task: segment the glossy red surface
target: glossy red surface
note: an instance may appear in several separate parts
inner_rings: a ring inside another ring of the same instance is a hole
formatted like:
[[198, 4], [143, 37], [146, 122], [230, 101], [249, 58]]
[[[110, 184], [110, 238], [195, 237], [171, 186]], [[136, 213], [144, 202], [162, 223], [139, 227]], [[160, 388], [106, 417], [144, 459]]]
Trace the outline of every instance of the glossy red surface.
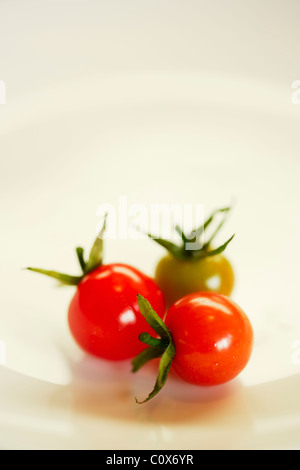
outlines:
[[78, 287], [69, 307], [68, 318], [70, 330], [75, 340], [86, 352], [102, 358], [113, 360], [120, 360], [132, 358], [145, 348], [138, 338], [139, 333], [146, 331], [153, 335], [153, 331], [141, 314], [137, 302], [137, 294], [139, 293], [149, 300], [160, 317], [164, 317], [165, 309], [164, 297], [154, 280], [133, 267], [123, 264], [111, 264], [99, 267], [85, 277]]
[[175, 303], [168, 312], [166, 318], [166, 325], [171, 331], [176, 350], [175, 356], [172, 365], [173, 370], [185, 381], [200, 385], [217, 385], [231, 380], [241, 372], [248, 362], [251, 354], [253, 343], [253, 330], [247, 315], [230, 299], [222, 295], [209, 292], [189, 294]]

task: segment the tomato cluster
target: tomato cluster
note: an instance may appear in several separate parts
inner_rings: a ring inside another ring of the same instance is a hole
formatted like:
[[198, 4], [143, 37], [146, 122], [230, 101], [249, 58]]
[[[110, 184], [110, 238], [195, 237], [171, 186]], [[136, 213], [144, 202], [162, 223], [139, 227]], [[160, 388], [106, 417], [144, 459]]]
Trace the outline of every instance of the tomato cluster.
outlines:
[[[146, 363], [155, 358], [160, 358], [157, 378], [153, 390], [143, 402], [152, 399], [165, 384], [170, 368], [186, 382], [204, 386], [221, 384], [234, 378], [241, 372], [249, 361], [253, 344], [253, 331], [248, 317], [230, 297], [234, 282], [234, 274], [231, 264], [222, 254], [232, 237], [217, 248], [212, 248], [212, 242], [224, 222], [224, 218], [208, 240], [192, 251], [186, 249], [188, 241], [196, 242], [201, 234], [212, 222], [217, 213], [227, 215], [228, 207], [212, 213], [201, 227], [188, 236], [177, 227], [182, 239], [181, 246], [159, 238], [154, 240], [169, 251], [159, 262], [153, 279], [131, 265], [118, 263], [103, 264], [103, 237], [105, 222], [86, 259], [83, 248], [77, 246], [76, 251], [82, 272], [80, 276], [71, 276], [63, 273], [36, 268], [27, 269], [52, 277], [62, 284], [76, 286], [76, 291], [69, 305], [68, 320], [70, 331], [77, 344], [87, 353], [103, 359], [116, 361], [132, 358], [132, 371], [136, 372]], [[219, 281], [214, 287], [209, 284], [211, 277], [217, 277]]]

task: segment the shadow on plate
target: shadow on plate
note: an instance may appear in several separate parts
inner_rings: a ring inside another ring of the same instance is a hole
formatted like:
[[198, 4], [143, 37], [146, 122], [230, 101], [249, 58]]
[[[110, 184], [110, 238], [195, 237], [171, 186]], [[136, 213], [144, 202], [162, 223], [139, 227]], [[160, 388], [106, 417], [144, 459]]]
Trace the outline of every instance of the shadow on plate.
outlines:
[[81, 361], [72, 364], [73, 381], [67, 388], [72, 400], [72, 408], [75, 412], [96, 417], [143, 423], [170, 424], [193, 423], [213, 426], [214, 422], [220, 424], [224, 419], [224, 425], [230, 419], [231, 424], [235, 420], [240, 424], [249, 424], [249, 417], [244, 396], [244, 387], [237, 379], [221, 386], [211, 387], [202, 387], [191, 385], [170, 374], [166, 384], [159, 394], [147, 403], [139, 404], [135, 402], [135, 397], [142, 401], [152, 389], [156, 379], [157, 365], [154, 361], [147, 365], [136, 374], [132, 374], [130, 361], [114, 362], [103, 361], [93, 357], [83, 356]]

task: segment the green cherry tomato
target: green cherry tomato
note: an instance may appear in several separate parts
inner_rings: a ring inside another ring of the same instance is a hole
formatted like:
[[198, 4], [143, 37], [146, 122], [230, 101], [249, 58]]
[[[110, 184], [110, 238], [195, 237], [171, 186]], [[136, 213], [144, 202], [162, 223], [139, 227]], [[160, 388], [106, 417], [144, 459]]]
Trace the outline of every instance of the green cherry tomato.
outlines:
[[[233, 238], [234, 234], [224, 243], [216, 248], [213, 245], [213, 240], [223, 225], [230, 209], [228, 206], [214, 211], [200, 227], [188, 235], [178, 226], [174, 227], [181, 237], [181, 243], [177, 244], [172, 241], [154, 237], [149, 234], [147, 235], [161, 246], [166, 249], [167, 253], [157, 264], [155, 272], [155, 280], [164, 293], [167, 307], [170, 307], [173, 303], [186, 295], [197, 292], [209, 291], [228, 296], [232, 293], [235, 281], [235, 277], [233, 268], [229, 260], [225, 257], [223, 253], [227, 246]], [[208, 233], [216, 216], [224, 215], [222, 220], [211, 234]], [[191, 240], [193, 246], [191, 250]]]
[[159, 262], [156, 268], [155, 275], [156, 282], [164, 293], [167, 306], [171, 306], [175, 302], [186, 295], [196, 292], [210, 291], [229, 296], [233, 290], [235, 279], [233, 267], [227, 258], [221, 254], [210, 257], [205, 257], [199, 260], [191, 260], [187, 259], [179, 260], [170, 254], [166, 254]]

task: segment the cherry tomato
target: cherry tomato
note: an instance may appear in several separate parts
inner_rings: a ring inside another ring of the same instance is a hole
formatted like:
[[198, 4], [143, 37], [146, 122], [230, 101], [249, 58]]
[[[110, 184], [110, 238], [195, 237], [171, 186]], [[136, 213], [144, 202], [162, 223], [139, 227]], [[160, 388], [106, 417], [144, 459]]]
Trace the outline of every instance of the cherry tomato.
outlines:
[[110, 360], [119, 360], [131, 358], [146, 348], [139, 340], [139, 334], [144, 331], [152, 332], [151, 328], [140, 313], [137, 301], [137, 294], [140, 293], [150, 299], [160, 317], [165, 313], [164, 297], [161, 291], [153, 280], [135, 268], [124, 264], [108, 264], [97, 268], [89, 274], [79, 283], [75, 294], [69, 306], [68, 319], [70, 330], [75, 340], [84, 350], [93, 355]]
[[192, 260], [186, 259], [180, 260], [169, 254], [168, 254], [159, 261], [155, 271], [155, 279], [158, 284], [164, 293], [167, 306], [171, 306], [174, 302], [187, 295], [194, 292], [211, 291], [228, 296], [232, 293], [234, 285], [235, 279], [233, 267], [227, 258], [220, 253], [212, 257], [205, 257], [199, 260]]
[[76, 252], [82, 272], [78, 277], [54, 271], [30, 267], [29, 270], [54, 278], [63, 285], [76, 286], [76, 291], [68, 308], [68, 322], [72, 336], [83, 350], [98, 357], [111, 360], [121, 360], [131, 358], [140, 352], [145, 348], [138, 338], [140, 332], [152, 330], [139, 311], [136, 294], [140, 293], [151, 300], [157, 311], [158, 315], [162, 317], [165, 312], [165, 302], [162, 292], [154, 280], [132, 266], [121, 264], [103, 264], [103, 235], [105, 228], [105, 222], [103, 227], [95, 241], [86, 260], [84, 256], [84, 251], [82, 247], [77, 247]]
[[138, 370], [146, 363], [158, 357], [160, 358], [158, 376], [153, 389], [146, 399], [139, 403], [146, 402], [155, 396], [165, 384], [170, 369], [183, 380], [196, 385], [207, 386], [220, 385], [233, 379], [244, 369], [250, 358], [253, 345], [253, 330], [249, 319], [244, 312], [236, 303], [226, 296], [210, 292], [202, 292], [189, 294], [173, 304], [167, 313], [164, 321], [157, 315], [150, 302], [142, 296], [138, 296], [140, 310], [157, 335], [152, 336], [145, 332], [140, 335], [140, 340], [149, 347], [132, 360], [133, 372]]
[[[200, 227], [187, 236], [179, 226], [175, 227], [181, 238], [181, 243], [177, 244], [172, 241], [153, 237], [148, 233], [149, 237], [167, 250], [167, 254], [160, 259], [155, 270], [155, 279], [158, 284], [164, 293], [167, 307], [170, 307], [173, 303], [189, 293], [205, 291], [210, 291], [222, 294], [228, 296], [232, 293], [235, 281], [234, 270], [229, 260], [224, 256], [223, 252], [232, 239], [234, 235], [229, 238], [226, 242], [215, 249], [212, 245], [214, 239], [224, 224], [230, 208], [226, 207], [214, 211]], [[219, 214], [223, 214], [223, 218], [211, 235], [207, 236], [207, 231], [215, 219]], [[205, 231], [206, 242], [202, 240]]]
[[245, 313], [228, 297], [209, 292], [191, 294], [181, 299], [170, 308], [166, 317], [165, 323], [171, 332], [175, 347], [175, 354], [172, 364], [173, 370], [184, 380], [191, 383], [201, 385], [215, 385], [227, 382], [237, 376], [244, 368], [248, 362], [251, 354], [253, 343], [253, 332], [251, 324]]

